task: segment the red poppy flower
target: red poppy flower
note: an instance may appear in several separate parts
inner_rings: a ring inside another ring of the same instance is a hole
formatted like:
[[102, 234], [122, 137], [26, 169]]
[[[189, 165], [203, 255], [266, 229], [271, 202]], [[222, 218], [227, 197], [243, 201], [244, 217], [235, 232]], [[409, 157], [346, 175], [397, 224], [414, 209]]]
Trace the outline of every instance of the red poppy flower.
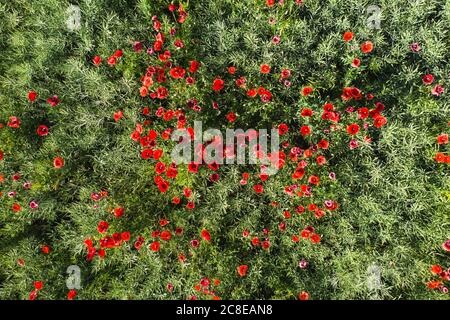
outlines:
[[156, 40], [153, 45], [153, 49], [158, 52], [162, 50], [163, 42], [159, 40]]
[[72, 300], [76, 297], [77, 293], [78, 292], [74, 289], [71, 289], [68, 293], [67, 298], [69, 299], [67, 300]]
[[248, 237], [250, 234], [251, 233], [247, 230], [244, 230], [242, 234], [243, 237]]
[[263, 186], [259, 184], [255, 185], [253, 186], [255, 187], [253, 187], [256, 193], [262, 193], [264, 190]]
[[310, 239], [312, 243], [319, 243], [321, 239], [319, 235], [314, 233], [315, 234], [312, 234]]
[[214, 161], [215, 162], [209, 163], [208, 164], [208, 168], [211, 170], [215, 171], [219, 169], [219, 165], [218, 163]]
[[0, 160], [1, 162], [4, 158], [4, 154], [2, 150], [0, 150]]
[[373, 43], [371, 41], [367, 41], [361, 44], [361, 51], [364, 53], [370, 53], [373, 49]]
[[317, 157], [316, 160], [316, 161], [318, 165], [323, 165], [327, 163], [325, 162], [327, 162], [325, 157], [321, 155]]
[[109, 226], [108, 222], [104, 221], [100, 221], [98, 225], [98, 232], [103, 233], [105, 233], [107, 230]]
[[50, 107], [54, 107], [59, 104], [60, 100], [59, 100], [58, 96], [54, 95], [54, 96], [47, 99], [47, 103], [48, 103], [52, 106]]
[[300, 205], [296, 207], [296, 213], [299, 214], [303, 214], [301, 213], [305, 212], [305, 208], [302, 206]]
[[43, 282], [41, 281], [35, 281], [34, 284], [35, 289], [37, 290], [41, 290], [43, 287]]
[[157, 149], [153, 151], [153, 157], [156, 161], [157, 160], [162, 156], [163, 152], [161, 149]]
[[141, 154], [142, 159], [147, 159], [151, 158], [153, 154], [153, 150], [151, 149], [144, 149], [141, 153]]
[[173, 197], [172, 202], [174, 204], [179, 204], [181, 201], [182, 200], [178, 197]]
[[247, 81], [248, 80], [244, 78], [246, 77], [241, 77], [238, 79], [236, 79], [235, 84], [236, 82], [236, 86], [240, 87], [238, 88], [244, 88], [245, 90], [245, 84]]
[[444, 93], [444, 88], [440, 85], [436, 85], [431, 91], [432, 95], [434, 95], [438, 97], [442, 94]]
[[142, 246], [144, 242], [144, 239], [143, 238], [139, 236], [137, 241], [135, 241], [134, 246], [137, 250], [141, 250], [140, 249]]
[[178, 226], [175, 230], [175, 234], [179, 236], [180, 234], [181, 236], [183, 232], [183, 228], [179, 227]]
[[48, 127], [45, 125], [39, 125], [37, 129], [37, 134], [40, 136], [44, 136], [48, 135], [49, 131]]
[[357, 58], [353, 59], [353, 60], [351, 64], [352, 67], [357, 68], [359, 67], [361, 63], [360, 59]]
[[325, 103], [323, 107], [324, 112], [330, 112], [334, 111], [334, 105], [331, 103]]
[[122, 216], [124, 214], [124, 210], [126, 210], [122, 207], [118, 207], [114, 209], [114, 216], [118, 218]]
[[37, 96], [37, 93], [34, 91], [30, 91], [28, 94], [28, 99], [30, 102], [34, 102]]
[[168, 190], [169, 184], [167, 181], [161, 181], [158, 185], [158, 189], [159, 189], [161, 193], [165, 193]]
[[226, 116], [227, 120], [230, 122], [234, 122], [237, 118], [237, 117], [233, 112], [229, 112]]
[[201, 232], [201, 237], [206, 241], [210, 241], [211, 239], [210, 233], [205, 229], [204, 228]]
[[215, 173], [213, 174], [211, 174], [209, 178], [211, 182], [217, 182], [220, 178], [219, 174]]
[[55, 168], [60, 169], [64, 166], [65, 163], [63, 158], [59, 157], [55, 157], [53, 161], [53, 164]]
[[200, 282], [201, 286], [206, 287], [208, 287], [210, 284], [210, 280], [207, 278], [202, 278]]
[[122, 232], [121, 235], [121, 239], [124, 241], [129, 241], [130, 239], [130, 232], [126, 231], [127, 232]]
[[360, 128], [359, 125], [354, 123], [355, 124], [351, 124], [347, 126], [347, 132], [351, 135], [356, 135], [359, 131]]
[[309, 300], [309, 293], [307, 292], [303, 291], [298, 295], [298, 299], [301, 300]]
[[354, 35], [353, 32], [348, 31], [344, 33], [343, 36], [344, 41], [348, 42], [348, 41], [352, 40]]
[[140, 96], [142, 97], [146, 97], [148, 94], [148, 88], [146, 86], [142, 86], [140, 89]]
[[155, 252], [159, 251], [160, 247], [160, 243], [157, 241], [156, 241], [152, 243], [151, 242], [150, 249]]
[[197, 164], [193, 162], [189, 163], [188, 167], [188, 171], [193, 173], [197, 173], [198, 171], [198, 164]]
[[437, 139], [438, 140], [438, 144], [447, 144], [449, 140], [448, 135], [443, 133], [444, 134], [440, 134]]
[[174, 46], [177, 47], [179, 50], [179, 48], [183, 48], [184, 47], [184, 43], [181, 39], [177, 39], [176, 41], [175, 39]]
[[25, 261], [22, 259], [18, 259], [17, 261], [18, 265], [22, 267], [25, 266]]
[[120, 49], [119, 49], [115, 51], [114, 56], [114, 57], [119, 58], [123, 56], [123, 51]]
[[178, 66], [173, 68], [172, 68], [169, 73], [175, 79], [177, 79], [184, 78], [185, 74], [185, 69], [182, 68]]
[[157, 230], [155, 231], [153, 231], [151, 235], [152, 238], [156, 238], [160, 236], [161, 232], [162, 231]]
[[174, 111], [170, 110], [169, 110], [165, 112], [163, 116], [163, 119], [166, 121], [170, 121], [175, 115]]
[[320, 140], [318, 143], [318, 147], [321, 149], [328, 149], [329, 145], [329, 142], [326, 140]]
[[50, 252], [50, 247], [46, 245], [45, 245], [41, 248], [41, 252], [44, 254], [49, 254]]
[[275, 0], [266, 0], [266, 5], [269, 7], [273, 7], [275, 3]]
[[164, 99], [168, 96], [168, 92], [166, 88], [162, 87], [159, 87], [157, 90], [157, 98], [160, 99]]
[[317, 185], [319, 184], [320, 178], [314, 175], [313, 175], [309, 177], [308, 181], [310, 184]]
[[100, 258], [103, 258], [105, 256], [106, 252], [104, 249], [99, 249], [97, 253]]
[[302, 135], [302, 136], [306, 136], [311, 134], [311, 129], [310, 127], [305, 125], [306, 126], [302, 126], [300, 130], [300, 131]]
[[256, 246], [259, 245], [260, 241], [258, 237], [253, 237], [251, 241], [252, 245]]
[[313, 92], [313, 88], [311, 87], [304, 87], [302, 90], [301, 94], [304, 96], [307, 96]]
[[358, 117], [360, 119], [364, 119], [368, 117], [369, 116], [369, 112], [368, 108], [364, 107], [357, 109]]
[[192, 190], [188, 188], [184, 188], [183, 191], [184, 195], [186, 198], [190, 198], [192, 195]]
[[312, 110], [308, 108], [304, 108], [303, 110], [302, 108], [301, 115], [303, 117], [309, 117], [313, 115], [313, 111]]
[[84, 242], [85, 245], [89, 248], [93, 246], [93, 241], [90, 239], [86, 239]]
[[171, 235], [170, 231], [164, 230], [166, 231], [162, 231], [160, 235], [161, 239], [165, 241], [166, 241], [170, 240], [172, 235]]
[[281, 78], [285, 79], [289, 77], [290, 77], [291, 73], [292, 72], [288, 69], [283, 69], [281, 72]]
[[164, 163], [160, 162], [158, 162], [155, 166], [155, 170], [157, 174], [161, 174], [165, 172], [166, 171], [166, 167]]
[[213, 85], [212, 89], [215, 91], [219, 91], [223, 89], [224, 87], [224, 81], [221, 79], [216, 79], [213, 81]]
[[255, 89], [251, 89], [247, 91], [247, 96], [251, 97], [255, 97], [257, 95], [257, 91]]
[[445, 162], [445, 155], [442, 153], [436, 153], [435, 157], [434, 158], [437, 162], [441, 162], [439, 163]]
[[278, 127], [278, 131], [280, 135], [283, 135], [288, 132], [288, 126], [284, 123], [280, 124]]
[[140, 136], [140, 131], [139, 133], [136, 129], [135, 131], [133, 131], [131, 135], [131, 139], [137, 142], [139, 140]]
[[102, 60], [102, 58], [101, 57], [97, 55], [98, 56], [96, 56], [93, 58], [93, 62], [95, 66], [99, 66], [101, 64]]
[[178, 174], [178, 169], [177, 171], [176, 167], [170, 166], [166, 172], [166, 176], [169, 178], [174, 179], [176, 178]]
[[306, 158], [311, 158], [313, 153], [311, 149], [307, 149], [303, 152], [303, 156]]
[[325, 214], [325, 211], [321, 210], [322, 209], [317, 208], [314, 213], [314, 216], [318, 219], [322, 218]]
[[301, 233], [301, 235], [303, 239], [307, 239], [311, 236], [311, 232], [307, 230], [303, 230]]
[[374, 125], [375, 127], [380, 128], [387, 123], [387, 119], [384, 117], [380, 115], [378, 116], [374, 119]]
[[12, 208], [13, 212], [20, 212], [22, 208], [21, 207], [19, 204], [15, 203], [12, 205]]
[[191, 210], [195, 208], [195, 202], [193, 201], [189, 201], [186, 206], [186, 208]]
[[446, 251], [450, 251], [450, 239], [449, 239], [442, 244], [442, 248]]
[[434, 79], [433, 75], [429, 74], [423, 76], [422, 80], [425, 85], [431, 85], [429, 84], [433, 83]]
[[29, 295], [29, 300], [35, 300], [37, 297], [37, 292], [38, 292], [37, 290], [33, 290]]
[[439, 265], [433, 265], [431, 269], [431, 272], [435, 274], [438, 274], [442, 272], [442, 267]]
[[262, 248], [267, 250], [270, 246], [270, 242], [266, 240], [262, 242], [261, 245]]
[[199, 62], [194, 60], [195, 61], [191, 61], [190, 64], [189, 72], [191, 73], [195, 73], [198, 69], [200, 65], [200, 63]]
[[12, 116], [9, 118], [9, 122], [7, 124], [8, 127], [15, 128], [19, 128], [21, 123], [20, 119], [14, 116]]
[[111, 66], [115, 65], [117, 61], [116, 57], [115, 56], [111, 56], [107, 59], [107, 63]]
[[123, 112], [122, 111], [118, 111], [114, 113], [114, 121], [117, 122], [121, 119], [122, 119], [123, 115]]
[[440, 280], [436, 281], [431, 281], [427, 283], [427, 287], [430, 289], [435, 289], [442, 285], [442, 281], [438, 281]]
[[352, 99], [353, 98], [356, 100], [360, 100], [362, 97], [361, 90], [355, 87], [351, 87], [353, 88], [349, 88], [348, 94], [349, 93]]
[[260, 70], [261, 73], [266, 74], [270, 73], [271, 68], [270, 67], [270, 66], [266, 64], [262, 64], [264, 65], [261, 65]]
[[241, 265], [237, 267], [237, 271], [240, 276], [242, 277], [246, 276], [248, 270], [248, 266], [246, 265]]
[[229, 68], [228, 66], [228, 70], [229, 74], [234, 75], [236, 71], [236, 68], [234, 66], [230, 66]]

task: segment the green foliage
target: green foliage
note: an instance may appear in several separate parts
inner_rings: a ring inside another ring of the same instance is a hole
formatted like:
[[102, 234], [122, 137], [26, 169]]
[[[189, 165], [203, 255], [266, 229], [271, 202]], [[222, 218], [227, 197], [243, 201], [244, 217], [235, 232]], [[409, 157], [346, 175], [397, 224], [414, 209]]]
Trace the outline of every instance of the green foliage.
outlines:
[[[67, 295], [66, 270], [71, 264], [81, 267], [82, 289], [78, 290], [78, 299], [185, 299], [199, 294], [193, 287], [204, 277], [221, 280], [215, 291], [223, 299], [296, 299], [300, 291], [308, 291], [313, 299], [449, 299], [447, 295], [426, 288], [432, 263], [448, 266], [448, 255], [440, 246], [449, 236], [450, 189], [448, 165], [436, 163], [433, 158], [438, 150], [436, 136], [445, 131], [450, 114], [449, 88], [450, 6], [442, 1], [330, 1], [306, 0], [302, 6], [286, 0], [284, 6], [268, 8], [263, 1], [187, 1], [183, 4], [189, 15], [177, 34], [188, 49], [173, 57], [175, 65], [185, 65], [194, 58], [202, 62], [195, 88], [182, 84], [170, 102], [160, 102], [167, 108], [185, 108], [186, 100], [195, 97], [204, 103], [202, 113], [189, 116], [221, 129], [229, 126], [224, 116], [231, 111], [237, 113], [241, 127], [269, 128], [283, 122], [296, 129], [305, 122], [297, 115], [304, 106], [318, 112], [326, 101], [339, 98], [344, 86], [363, 87], [386, 105], [388, 124], [379, 131], [369, 130], [374, 143], [360, 143], [360, 149], [338, 149], [323, 172], [335, 171], [337, 182], [326, 182], [318, 199], [335, 198], [341, 206], [318, 222], [321, 244], [294, 243], [277, 229], [284, 212], [299, 204], [279, 191], [291, 182], [289, 173], [280, 179], [269, 179], [262, 195], [238, 183], [247, 167], [223, 166], [218, 183], [210, 183], [206, 174], [194, 177], [181, 167], [173, 190], [162, 196], [154, 183], [153, 162], [142, 162], [139, 147], [129, 138], [137, 123], [143, 121], [142, 108], [150, 104], [153, 112], [160, 104], [139, 98], [140, 77], [153, 59], [130, 48], [135, 40], [151, 46], [152, 16], [157, 14], [166, 35], [174, 15], [167, 10], [169, 0], [107, 1], [80, 0], [72, 3], [81, 6], [81, 30], [71, 31], [66, 27], [68, 1], [44, 0], [19, 0], [0, 4], [0, 124], [0, 148], [5, 154], [0, 171], [6, 180], [0, 186], [0, 294], [3, 299], [27, 299], [35, 280], [45, 281], [39, 299], [64, 299]], [[108, 250], [106, 258], [87, 262], [84, 240], [101, 238], [97, 230], [99, 220], [111, 220], [111, 208], [125, 206], [126, 214], [112, 223], [109, 232], [130, 231], [132, 239], [119, 248]], [[157, 254], [148, 249], [152, 234], [163, 218], [186, 230], [178, 242], [166, 242]], [[267, 106], [233, 87], [234, 78], [226, 74], [228, 66], [236, 66], [238, 76], [246, 76], [248, 88], [268, 87], [277, 93]], [[359, 43], [370, 39], [374, 44], [374, 54], [366, 55], [341, 40], [343, 32], [352, 30]], [[242, 235], [244, 229], [263, 239], [263, 228], [271, 231], [271, 247], [267, 250], [253, 247]], [[170, 202], [185, 187], [193, 188], [196, 208], [190, 211]], [[114, 66], [93, 67], [92, 58], [96, 55], [109, 58], [120, 47], [126, 56]], [[440, 97], [434, 97], [422, 83], [421, 77], [430, 72], [447, 91]], [[376, 3], [382, 10], [381, 29], [368, 29], [366, 7]], [[229, 92], [217, 96], [197, 88], [210, 87], [215, 77], [223, 77]], [[196, 250], [191, 250], [189, 240], [197, 238], [204, 227], [211, 233], [211, 242], [202, 241]], [[299, 220], [288, 221], [296, 231], [316, 221], [308, 212]], [[283, 67], [292, 70], [290, 89], [277, 80]], [[22, 128], [13, 131], [5, 126], [10, 116], [22, 118]], [[38, 123], [49, 124], [51, 132], [45, 139], [35, 134]], [[373, 267], [380, 270], [381, 283], [373, 288], [369, 284]], [[94, 204], [90, 195], [107, 189], [108, 197]], [[138, 234], [148, 240], [139, 252], [132, 247]], [[317, 89], [311, 97], [301, 97], [300, 88], [310, 85]], [[246, 277], [239, 277], [235, 268], [243, 263], [251, 266]], [[51, 109], [45, 99], [56, 94], [62, 103]], [[31, 103], [25, 98], [30, 89], [39, 93], [39, 102]], [[270, 75], [260, 75], [260, 65], [266, 63], [275, 68]], [[63, 157], [66, 165], [58, 171], [52, 163], [55, 156]], [[39, 210], [31, 210], [26, 206], [33, 199], [39, 200]], [[409, 47], [415, 41], [423, 47], [419, 53], [412, 53]], [[116, 124], [112, 114], [121, 109], [125, 117]], [[22, 203], [22, 212], [14, 213], [10, 208], [14, 202]], [[363, 61], [358, 69], [349, 66], [357, 55]], [[310, 261], [307, 270], [297, 267], [301, 258]], [[221, 109], [217, 113], [208, 103], [216, 99]], [[178, 262], [179, 253], [189, 256], [186, 265]], [[22, 182], [32, 181], [31, 190], [23, 191]], [[19, 193], [14, 200], [5, 195], [12, 189]], [[51, 247], [51, 254], [41, 254], [43, 244]], [[11, 182], [11, 175], [21, 173], [20, 182]], [[335, 145], [346, 146], [348, 138], [340, 138]], [[274, 35], [282, 37], [278, 46], [271, 42]], [[23, 268], [17, 264], [18, 258], [26, 261]], [[174, 286], [172, 293], [166, 289], [168, 282]], [[278, 23], [267, 23], [273, 17]]]

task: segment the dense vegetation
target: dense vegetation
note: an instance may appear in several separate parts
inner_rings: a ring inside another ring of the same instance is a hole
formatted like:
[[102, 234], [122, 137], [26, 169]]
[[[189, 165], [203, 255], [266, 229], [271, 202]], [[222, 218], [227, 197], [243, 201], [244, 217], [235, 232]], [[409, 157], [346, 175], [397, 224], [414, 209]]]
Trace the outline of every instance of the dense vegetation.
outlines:
[[[0, 2], [0, 244], [0, 298], [10, 299], [258, 299], [447, 299], [450, 209], [448, 134], [450, 117], [449, 83], [450, 79], [450, 3], [439, 0], [366, 1], [362, 0], [209, 1], [101, 0], [92, 1], [20, 0]], [[169, 138], [173, 129], [184, 128], [192, 135], [193, 121], [202, 121], [204, 128], [278, 129], [282, 147], [274, 163], [280, 170], [274, 175], [265, 175], [257, 165], [172, 165], [170, 154], [177, 142]], [[369, 4], [382, 9], [379, 29], [369, 26]], [[69, 286], [67, 267], [76, 265], [81, 269], [80, 286]], [[78, 25], [69, 6], [80, 6], [81, 18]]]

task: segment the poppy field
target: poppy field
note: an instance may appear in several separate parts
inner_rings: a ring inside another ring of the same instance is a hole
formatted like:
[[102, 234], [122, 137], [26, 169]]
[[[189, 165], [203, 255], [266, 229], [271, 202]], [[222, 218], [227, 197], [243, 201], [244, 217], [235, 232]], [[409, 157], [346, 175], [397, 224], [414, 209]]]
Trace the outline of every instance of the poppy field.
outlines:
[[450, 3], [442, 0], [351, 1], [317, 0], [122, 0], [20, 0], [0, 2], [0, 269], [0, 300], [219, 300], [270, 299], [293, 300], [399, 299], [449, 300], [450, 275], [450, 36]]

